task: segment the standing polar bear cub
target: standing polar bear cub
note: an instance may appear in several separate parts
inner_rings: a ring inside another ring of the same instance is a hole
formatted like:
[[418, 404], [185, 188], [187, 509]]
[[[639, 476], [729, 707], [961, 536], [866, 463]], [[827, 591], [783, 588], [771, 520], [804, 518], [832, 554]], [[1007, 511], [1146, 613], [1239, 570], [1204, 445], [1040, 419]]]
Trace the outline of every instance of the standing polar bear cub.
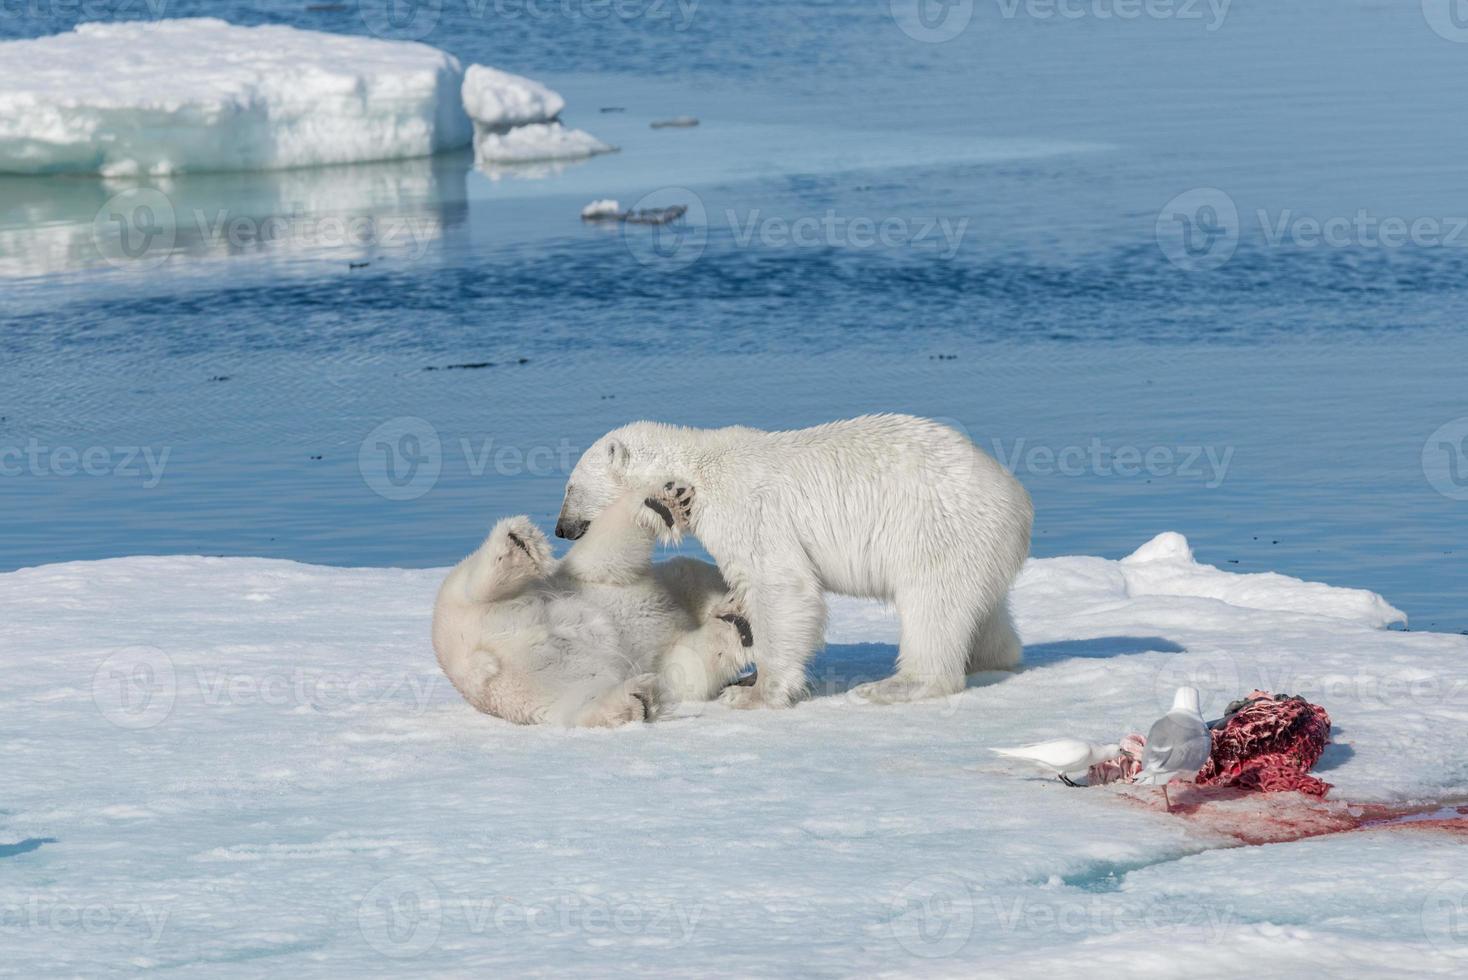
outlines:
[[869, 702], [893, 702], [950, 694], [962, 689], [968, 672], [1016, 667], [1023, 652], [1007, 611], [1007, 593], [1028, 554], [1033, 511], [1027, 491], [1012, 475], [960, 433], [930, 420], [898, 415], [874, 415], [793, 431], [770, 432], [741, 427], [706, 430], [639, 421], [607, 433], [584, 453], [570, 476], [556, 530], [559, 537], [579, 539], [626, 490], [664, 474], [692, 485], [697, 495], [688, 526], [713, 556], [749, 618], [755, 640], [750, 655], [759, 672], [755, 686], [726, 688], [723, 698], [738, 707], [789, 705], [805, 691], [805, 663], [824, 643], [825, 591], [894, 602], [901, 620], [898, 669], [892, 677], [854, 689]]

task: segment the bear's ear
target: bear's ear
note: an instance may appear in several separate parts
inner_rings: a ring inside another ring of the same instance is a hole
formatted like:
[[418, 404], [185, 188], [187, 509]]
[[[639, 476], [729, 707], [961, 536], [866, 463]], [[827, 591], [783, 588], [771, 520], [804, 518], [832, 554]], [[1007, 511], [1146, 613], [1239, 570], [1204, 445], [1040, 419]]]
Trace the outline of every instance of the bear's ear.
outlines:
[[616, 439], [611, 439], [607, 441], [608, 465], [613, 472], [621, 472], [626, 468], [630, 460], [630, 452], [624, 443]]

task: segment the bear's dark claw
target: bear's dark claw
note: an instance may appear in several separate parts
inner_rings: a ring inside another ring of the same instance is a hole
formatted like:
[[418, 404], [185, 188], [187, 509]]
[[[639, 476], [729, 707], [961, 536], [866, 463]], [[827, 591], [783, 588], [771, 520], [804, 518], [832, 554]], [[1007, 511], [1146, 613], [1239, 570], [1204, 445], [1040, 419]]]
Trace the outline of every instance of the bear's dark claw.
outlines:
[[649, 721], [652, 719], [653, 711], [650, 700], [647, 695], [640, 692], [632, 692], [630, 696], [640, 704], [642, 711], [643, 721]]
[[645, 498], [645, 505], [658, 514], [663, 520], [666, 526], [670, 528], [674, 526], [674, 518], [672, 513], [664, 504], [651, 497]]
[[741, 646], [746, 647], [752, 646], [753, 642], [752, 628], [746, 618], [734, 613], [719, 615], [718, 619], [731, 623], [736, 629], [740, 638]]

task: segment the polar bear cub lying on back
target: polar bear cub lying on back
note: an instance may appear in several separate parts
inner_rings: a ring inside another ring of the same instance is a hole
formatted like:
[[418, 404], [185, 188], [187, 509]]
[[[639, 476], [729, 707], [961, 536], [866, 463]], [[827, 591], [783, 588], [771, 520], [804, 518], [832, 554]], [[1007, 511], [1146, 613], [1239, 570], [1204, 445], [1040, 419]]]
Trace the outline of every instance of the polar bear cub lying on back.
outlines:
[[560, 561], [553, 558], [548, 541], [526, 516], [499, 520], [481, 547], [452, 571], [439, 591], [433, 619], [433, 643], [441, 666], [462, 695], [478, 710], [521, 724], [556, 723], [573, 726], [607, 726], [652, 719], [663, 703], [713, 698], [745, 665], [744, 646], [753, 640], [746, 620], [726, 603], [727, 587], [714, 565], [682, 557], [653, 564], [651, 551], [658, 537], [674, 539], [686, 528], [693, 497], [692, 489], [669, 481], [653, 490], [624, 493]]

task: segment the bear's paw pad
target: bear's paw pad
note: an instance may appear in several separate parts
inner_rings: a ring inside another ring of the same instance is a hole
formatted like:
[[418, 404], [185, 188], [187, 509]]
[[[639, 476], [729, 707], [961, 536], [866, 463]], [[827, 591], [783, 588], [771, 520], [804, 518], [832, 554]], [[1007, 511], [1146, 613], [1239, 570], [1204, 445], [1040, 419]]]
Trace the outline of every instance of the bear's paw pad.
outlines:
[[644, 502], [646, 507], [653, 511], [662, 521], [665, 527], [670, 530], [680, 531], [688, 529], [695, 496], [694, 488], [685, 484], [671, 480], [666, 482], [647, 496]]

